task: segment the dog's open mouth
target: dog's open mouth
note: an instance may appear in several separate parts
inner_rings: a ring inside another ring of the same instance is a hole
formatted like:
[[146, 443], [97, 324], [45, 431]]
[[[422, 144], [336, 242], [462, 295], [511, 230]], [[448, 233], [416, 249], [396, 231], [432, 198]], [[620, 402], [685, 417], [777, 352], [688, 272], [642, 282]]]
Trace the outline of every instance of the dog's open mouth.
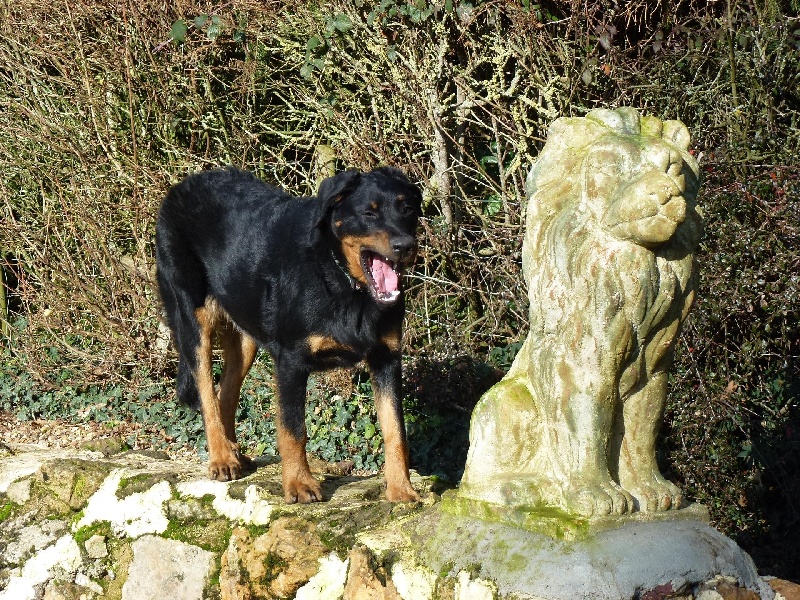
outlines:
[[379, 304], [390, 305], [396, 302], [400, 296], [400, 283], [401, 267], [396, 263], [374, 252], [364, 249], [361, 253], [361, 262], [367, 281], [367, 286], [371, 295]]

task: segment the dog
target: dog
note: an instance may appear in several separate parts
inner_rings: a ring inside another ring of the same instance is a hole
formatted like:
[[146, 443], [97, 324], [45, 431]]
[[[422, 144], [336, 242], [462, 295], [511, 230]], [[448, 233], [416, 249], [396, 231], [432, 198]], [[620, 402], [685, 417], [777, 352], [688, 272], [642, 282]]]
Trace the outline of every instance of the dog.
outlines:
[[[365, 361], [371, 374], [378, 419], [385, 443], [386, 498], [393, 503], [420, 499], [409, 480], [409, 456], [401, 398], [401, 331], [405, 308], [401, 277], [417, 254], [416, 230], [421, 209], [421, 192], [399, 168], [383, 167], [366, 173], [348, 169], [322, 181], [317, 196], [296, 198], [234, 167], [192, 174], [170, 189], [160, 208], [156, 226], [157, 282], [179, 358], [176, 387], [179, 399], [201, 409], [209, 452], [209, 478], [221, 481], [236, 480], [253, 465], [236, 444], [235, 416], [242, 383], [260, 346], [269, 350], [274, 366], [278, 407], [276, 428], [286, 503], [322, 501], [321, 483], [312, 476], [306, 454], [305, 401], [309, 373]], [[217, 393], [212, 374], [212, 345], [217, 336], [225, 362]]]

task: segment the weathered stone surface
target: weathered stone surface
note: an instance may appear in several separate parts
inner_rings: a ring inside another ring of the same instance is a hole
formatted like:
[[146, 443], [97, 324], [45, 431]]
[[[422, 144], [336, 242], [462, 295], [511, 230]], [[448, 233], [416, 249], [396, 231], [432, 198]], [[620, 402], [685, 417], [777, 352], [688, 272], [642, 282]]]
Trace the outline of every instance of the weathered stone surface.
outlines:
[[15, 566], [23, 564], [25, 560], [36, 552], [49, 546], [67, 532], [68, 524], [62, 520], [54, 519], [41, 521], [22, 527], [17, 530], [3, 552], [3, 561], [6, 565]]
[[781, 579], [773, 578], [768, 581], [769, 585], [776, 593], [776, 600], [800, 600], [800, 585]]
[[220, 581], [220, 600], [251, 600], [253, 596], [248, 577], [248, 571], [243, 561], [243, 557], [252, 541], [251, 535], [244, 529], [237, 527], [232, 531], [228, 546], [221, 557], [221, 565], [219, 577]]
[[665, 404], [667, 376], [680, 327], [693, 302], [697, 280], [692, 252], [700, 239], [702, 224], [695, 206], [699, 167], [688, 151], [690, 133], [680, 122], [640, 116], [635, 109], [593, 110], [584, 118], [560, 118], [549, 127], [548, 140], [528, 178], [529, 199], [523, 252], [523, 274], [529, 290], [531, 329], [507, 376], [481, 399], [472, 415], [469, 455], [460, 488], [461, 496], [499, 506], [554, 507], [574, 516], [589, 517], [674, 510], [682, 505], [682, 492], [660, 474], [655, 457], [655, 444]]
[[542, 534], [487, 521], [454, 516], [443, 511], [433, 510], [411, 519], [403, 527], [411, 541], [407, 545], [417, 549], [417, 560], [437, 573], [447, 572], [453, 576], [464, 570], [473, 573], [474, 578], [492, 581], [501, 595], [520, 594], [555, 600], [572, 600], [576, 598], [592, 598], [596, 600], [615, 600], [632, 598], [669, 583], [673, 594], [684, 587], [690, 590], [721, 575], [765, 599], [774, 597], [768, 585], [760, 578], [750, 557], [729, 539], [706, 524], [694, 521], [632, 523], [577, 541], [558, 540]]
[[122, 600], [160, 600], [165, 599], [202, 600], [210, 572], [213, 566], [214, 558], [213, 554], [200, 548], [181, 542], [146, 534], [133, 542], [133, 561], [129, 568], [127, 580], [122, 589]]
[[[747, 557], [728, 540], [704, 524], [681, 543], [675, 529], [689, 525], [677, 523], [656, 532], [631, 526], [576, 542], [560, 541], [526, 531], [439, 512], [438, 495], [430, 492], [433, 480], [413, 478], [425, 502], [397, 506], [382, 500], [380, 479], [328, 475], [322, 486], [330, 500], [306, 506], [284, 504], [281, 496], [269, 492], [280, 479], [280, 470], [266, 460], [256, 473], [235, 484], [207, 485], [203, 464], [127, 456], [95, 457], [109, 474], [74, 517], [50, 520], [64, 508], [61, 503], [48, 514], [35, 493], [52, 494], [52, 488], [68, 489], [52, 480], [50, 490], [34, 487], [28, 504], [16, 505], [0, 490], [0, 507], [12, 507], [0, 525], [0, 600], [148, 599], [217, 598], [228, 600], [295, 597], [301, 600], [489, 600], [534, 598], [531, 591], [544, 600], [587, 597], [620, 600], [631, 598], [697, 600], [693, 594], [731, 592], [723, 586], [700, 588], [707, 580], [724, 581], [761, 594], [761, 600], [770, 600]], [[7, 489], [20, 479], [37, 480], [36, 462], [75, 481], [70, 468], [51, 468], [61, 455], [66, 463], [75, 464], [72, 453], [26, 448], [0, 460], [0, 479]], [[23, 531], [34, 542], [26, 553], [15, 547], [12, 564], [5, 552]], [[114, 510], [97, 508], [102, 499]], [[510, 529], [523, 538], [504, 537]], [[687, 561], [693, 564], [692, 571], [681, 570]], [[720, 573], [731, 580], [714, 580]], [[14, 465], [25, 467], [12, 473]]]
[[73, 582], [63, 581], [54, 581], [49, 582], [46, 586], [43, 593], [43, 600], [88, 600], [96, 598], [100, 595], [95, 590], [90, 590], [85, 587]]
[[336, 553], [332, 553], [318, 561], [319, 565], [317, 573], [305, 584], [297, 590], [295, 600], [338, 600], [342, 598], [348, 572], [348, 560], [341, 561]]
[[373, 556], [365, 547], [358, 545], [348, 554], [349, 568], [346, 585], [343, 592], [343, 600], [402, 600], [391, 579], [383, 567], [373, 564]]
[[108, 556], [108, 550], [106, 544], [106, 537], [101, 535], [93, 535], [83, 544], [89, 558], [96, 559], [104, 558]]
[[25, 478], [9, 485], [6, 491], [7, 496], [9, 500], [17, 504], [26, 504], [30, 499], [32, 483], [31, 478]]
[[317, 573], [320, 559], [329, 553], [321, 540], [315, 524], [297, 517], [280, 517], [274, 521], [266, 532], [254, 538], [246, 529], [234, 528], [228, 547], [223, 556], [221, 565], [220, 582], [224, 597], [237, 598], [292, 598], [297, 590]]
[[76, 573], [81, 563], [81, 556], [79, 548], [71, 535], [65, 534], [60, 537], [52, 544], [32, 555], [23, 565], [12, 570], [4, 588], [0, 593], [0, 600], [35, 600], [39, 598], [40, 589], [53, 578], [60, 579]]

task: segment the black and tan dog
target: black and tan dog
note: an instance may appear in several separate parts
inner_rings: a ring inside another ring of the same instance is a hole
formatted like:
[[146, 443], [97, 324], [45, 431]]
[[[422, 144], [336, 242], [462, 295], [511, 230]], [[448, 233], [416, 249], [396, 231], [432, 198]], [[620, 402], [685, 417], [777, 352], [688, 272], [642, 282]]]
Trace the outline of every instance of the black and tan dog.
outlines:
[[[387, 497], [391, 502], [419, 499], [409, 480], [408, 452], [401, 401], [401, 324], [405, 312], [400, 273], [414, 260], [417, 246], [415, 236], [421, 201], [419, 189], [398, 169], [383, 167], [367, 173], [347, 170], [323, 181], [317, 197], [294, 198], [243, 171], [232, 169], [208, 171], [189, 176], [170, 190], [161, 207], [156, 230], [158, 284], [179, 355], [177, 386], [179, 399], [201, 408], [208, 443], [210, 478], [225, 481], [239, 478], [250, 460], [240, 452], [235, 433], [235, 416], [241, 385], [259, 346], [268, 348], [274, 363], [278, 402], [277, 428], [286, 502], [322, 501], [321, 485], [311, 474], [306, 455], [305, 401], [307, 380], [310, 372], [365, 361], [370, 369], [379, 423], [385, 440]], [[224, 367], [217, 394], [212, 376], [212, 344], [216, 333], [223, 351]]]

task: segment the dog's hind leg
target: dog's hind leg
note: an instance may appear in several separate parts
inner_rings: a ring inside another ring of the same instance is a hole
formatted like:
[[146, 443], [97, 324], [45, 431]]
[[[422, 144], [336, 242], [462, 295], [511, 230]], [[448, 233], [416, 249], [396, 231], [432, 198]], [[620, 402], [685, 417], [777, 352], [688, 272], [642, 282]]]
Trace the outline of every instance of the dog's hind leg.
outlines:
[[227, 481], [241, 478], [242, 468], [238, 446], [227, 434], [223, 414], [223, 408], [214, 387], [212, 365], [212, 342], [215, 331], [219, 324], [219, 312], [215, 301], [209, 298], [204, 305], [194, 310], [199, 328], [199, 342], [196, 349], [196, 364], [194, 372], [201, 407], [209, 453], [209, 477], [214, 480]]
[[278, 449], [281, 456], [284, 497], [287, 503], [308, 503], [323, 500], [321, 485], [312, 475], [308, 463], [305, 446], [308, 439], [305, 424], [305, 401], [308, 372], [297, 366], [297, 360], [289, 356], [273, 353], [278, 391], [278, 412], [277, 425]]
[[[219, 329], [219, 338], [223, 351], [224, 363], [223, 372], [219, 387], [219, 398], [221, 418], [227, 439], [235, 444], [237, 440], [235, 430], [235, 417], [240, 396], [242, 383], [255, 358], [257, 346], [253, 339], [236, 328], [228, 319]], [[245, 467], [249, 467], [251, 461], [244, 455], [240, 454], [239, 458]]]

